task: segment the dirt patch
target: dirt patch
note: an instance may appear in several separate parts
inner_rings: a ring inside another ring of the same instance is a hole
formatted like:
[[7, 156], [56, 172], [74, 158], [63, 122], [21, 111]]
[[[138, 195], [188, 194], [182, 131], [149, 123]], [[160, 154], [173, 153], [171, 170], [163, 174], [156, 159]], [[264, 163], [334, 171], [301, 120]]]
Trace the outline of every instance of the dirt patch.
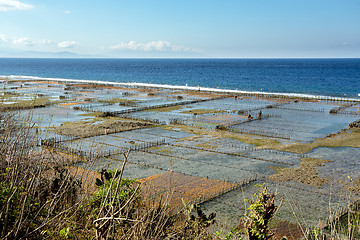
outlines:
[[196, 134], [196, 136], [189, 137], [177, 140], [180, 141], [184, 140], [191, 141], [192, 141], [197, 138], [202, 139], [204, 135], [208, 135], [214, 138], [224, 138], [235, 139], [248, 144], [252, 144], [260, 147], [261, 148], [267, 148], [271, 149], [280, 148], [280, 146], [284, 146], [279, 141], [272, 139], [260, 137], [256, 138], [253, 138], [253, 135], [246, 134], [232, 133], [232, 132], [217, 130], [219, 131], [214, 131], [187, 126], [181, 125], [176, 125], [172, 126], [164, 126], [162, 127], [166, 130], [172, 130], [173, 128], [178, 129], [180, 128], [183, 131], [192, 134]]
[[179, 110], [185, 107], [182, 105], [178, 105], [176, 106], [165, 107], [150, 109], [151, 110], [146, 110], [144, 111], [151, 112], [168, 112], [176, 110]]
[[342, 181], [341, 183], [344, 184], [345, 188], [347, 189], [356, 195], [359, 195], [360, 193], [360, 178], [356, 179], [358, 180], [354, 180], [349, 176], [348, 175], [349, 181], [349, 182]]
[[29, 158], [36, 161], [40, 165], [46, 166], [51, 168], [55, 166], [59, 166], [68, 165], [78, 161], [80, 160], [75, 156], [58, 151], [48, 148], [43, 147], [42, 150], [29, 153]]
[[195, 96], [207, 98], [212, 98], [223, 97], [227, 97], [229, 96], [218, 94], [206, 92], [192, 91], [184, 91], [184, 95], [185, 94], [189, 96]]
[[274, 150], [293, 152], [302, 154], [310, 151], [313, 149], [320, 147], [353, 147], [360, 148], [360, 129], [347, 129], [335, 134], [331, 134], [324, 138], [320, 138], [310, 143], [295, 143], [287, 145], [279, 145], [275, 146]]
[[241, 119], [247, 118], [247, 116], [236, 115], [232, 114], [217, 114], [215, 115], [202, 117], [198, 120], [204, 121], [202, 122], [213, 123], [218, 123], [223, 124], [228, 123], [232, 123]]
[[64, 124], [64, 125], [53, 128], [53, 131], [59, 134], [64, 135], [85, 138], [83, 137], [88, 137], [102, 135], [119, 132], [137, 129], [149, 127], [153, 125], [153, 124], [143, 122], [133, 121], [111, 120], [104, 120], [102, 121], [86, 121], [71, 123]]
[[33, 81], [33, 83], [40, 84], [46, 84], [61, 85], [65, 85], [65, 83], [50, 81]]
[[327, 163], [332, 161], [312, 158], [303, 158], [301, 160], [300, 167], [296, 168], [274, 168], [278, 172], [268, 177], [270, 180], [284, 182], [291, 181], [295, 181], [319, 187], [329, 182], [329, 180], [322, 178], [317, 175], [318, 171], [317, 167], [323, 166]]
[[272, 240], [281, 239], [285, 236], [287, 240], [299, 240], [303, 238], [304, 236], [303, 230], [302, 232], [303, 227], [298, 225], [299, 224], [294, 224], [286, 221], [282, 221], [275, 226], [276, 227], [271, 228], [271, 230], [274, 234], [275, 235], [271, 238], [270, 239]]
[[80, 102], [71, 102], [69, 103], [63, 103], [58, 105], [63, 106], [71, 106], [75, 105], [84, 104]]
[[10, 104], [1, 104], [0, 102], [1, 110], [3, 111], [19, 110], [28, 109], [45, 107], [51, 104], [53, 104], [57, 103], [56, 101], [52, 102], [48, 99], [50, 98], [35, 98], [37, 99], [29, 100], [20, 100], [14, 103]]
[[82, 183], [82, 187], [81, 185], [83, 191], [89, 194], [91, 194], [98, 190], [98, 188], [95, 183], [96, 182], [96, 178], [101, 178], [101, 174], [98, 172], [96, 172], [88, 170], [81, 168], [71, 166], [67, 166], [66, 168], [69, 172], [73, 178], [78, 180]]
[[187, 114], [193, 114], [200, 115], [205, 114], [218, 113], [222, 113], [227, 112], [223, 110], [211, 109], [195, 109], [193, 110], [183, 111], [180, 113]]
[[204, 143], [196, 144], [195, 146], [200, 148], [207, 149], [214, 149], [218, 147], [217, 145], [211, 145], [209, 141], [208, 143]]
[[281, 103], [286, 104], [291, 102], [293, 100], [289, 99], [283, 98], [269, 97], [271, 98], [262, 98], [265, 100], [269, 102], [276, 103]]
[[111, 98], [113, 99], [99, 100], [100, 103], [106, 103], [113, 104], [120, 103], [118, 104], [125, 103], [134, 103], [138, 101], [134, 99], [129, 99], [115, 98]]
[[187, 203], [192, 202], [198, 202], [205, 201], [220, 194], [228, 189], [230, 189], [236, 186], [236, 184], [195, 176], [188, 175], [171, 171], [156, 175], [143, 179], [138, 181], [143, 183], [142, 188], [142, 192], [152, 193], [150, 197], [157, 199], [165, 199], [167, 195], [171, 195], [170, 206], [174, 208], [183, 208], [183, 200]]

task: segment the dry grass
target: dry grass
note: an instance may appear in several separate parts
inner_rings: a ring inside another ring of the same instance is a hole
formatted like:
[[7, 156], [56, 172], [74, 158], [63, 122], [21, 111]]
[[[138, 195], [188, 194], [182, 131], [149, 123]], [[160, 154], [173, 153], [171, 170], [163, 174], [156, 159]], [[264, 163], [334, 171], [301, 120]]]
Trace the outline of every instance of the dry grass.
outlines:
[[[16, 100], [16, 102], [15, 103], [7, 104], [1, 104], [0, 102], [1, 109], [2, 111], [9, 110], [28, 109], [36, 108], [40, 107], [44, 107], [50, 103], [50, 99], [48, 98], [44, 98], [35, 98], [31, 100]], [[53, 102], [51, 103], [55, 103], [57, 102]]]
[[114, 119], [110, 118], [105, 118], [101, 119], [97, 118], [89, 121], [71, 122], [65, 123], [61, 126], [55, 127], [51, 129], [58, 134], [79, 137], [86, 137], [102, 135], [136, 129], [144, 128], [152, 126], [152, 124], [148, 123], [132, 121], [125, 121], [119, 120], [115, 118]]
[[353, 147], [360, 148], [360, 129], [347, 129], [335, 134], [324, 138], [320, 138], [310, 143], [295, 143], [287, 145], [276, 145], [272, 146], [273, 149], [281, 151], [285, 151], [303, 154], [308, 152], [315, 148], [322, 147]]
[[220, 193], [225, 190], [236, 186], [236, 184], [195, 176], [186, 175], [181, 173], [171, 172], [168, 172], [153, 176], [140, 180], [143, 184], [142, 191], [148, 192], [152, 192], [152, 197], [159, 199], [171, 194], [170, 205], [173, 208], [178, 209], [183, 207], [183, 200], [187, 203], [195, 202], [208, 199]]
[[111, 98], [113, 99], [99, 100], [99, 102], [104, 103], [114, 104], [119, 103], [135, 103], [138, 101], [134, 99], [130, 99], [116, 98]]
[[309, 185], [320, 187], [324, 184], [328, 183], [329, 180], [318, 176], [318, 172], [317, 167], [323, 166], [327, 163], [332, 162], [328, 160], [317, 159], [313, 158], [302, 158], [299, 168], [274, 168], [278, 172], [268, 177], [270, 180], [283, 182], [294, 181], [300, 182]]
[[184, 105], [176, 105], [178, 106], [164, 107], [160, 108], [156, 108], [148, 110], [146, 110], [144, 111], [151, 112], [167, 112], [183, 109], [184, 107]]
[[59, 85], [65, 85], [66, 83], [59, 82], [45, 81], [32, 81], [33, 83], [40, 84], [51, 84], [56, 85], [54, 84]]
[[82, 104], [85, 102], [70, 102], [68, 103], [64, 103], [58, 104], [61, 106], [70, 106]]
[[186, 114], [195, 114], [200, 115], [204, 114], [219, 113], [223, 113], [227, 111], [215, 109], [195, 109], [193, 110], [182, 111], [181, 113]]
[[[184, 89], [183, 93], [190, 96], [195, 96], [207, 98], [225, 97], [229, 97], [226, 95], [219, 94], [207, 92], [195, 91], [185, 91]], [[178, 92], [177, 94], [179, 94]]]
[[179, 128], [183, 131], [188, 132], [186, 133], [196, 134], [196, 136], [194, 136], [183, 138], [177, 141], [185, 141], [183, 140], [191, 141], [195, 140], [197, 138], [203, 138], [204, 134], [210, 136], [214, 138], [224, 138], [235, 139], [248, 144], [253, 144], [262, 148], [269, 148], [274, 149], [277, 147], [279, 148], [283, 144], [276, 140], [263, 137], [254, 138], [253, 135], [246, 134], [242, 134], [234, 133], [226, 131], [214, 131], [187, 126], [181, 125], [177, 125], [173, 126], [163, 126], [164, 129], [169, 130], [173, 130], [173, 128], [177, 129]]
[[196, 144], [195, 146], [200, 148], [207, 149], [214, 149], [218, 147], [217, 145], [210, 144], [210, 142], [206, 142], [208, 143], [204, 143]]

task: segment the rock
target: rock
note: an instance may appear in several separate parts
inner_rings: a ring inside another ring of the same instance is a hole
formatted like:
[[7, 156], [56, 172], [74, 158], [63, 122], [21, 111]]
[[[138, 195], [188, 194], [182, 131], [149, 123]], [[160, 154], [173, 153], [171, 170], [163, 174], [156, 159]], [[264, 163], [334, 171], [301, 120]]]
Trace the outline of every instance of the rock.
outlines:
[[328, 112], [331, 114], [336, 114], [338, 111], [338, 109], [334, 109], [336, 108], [332, 109]]
[[359, 119], [355, 121], [354, 121], [349, 124], [349, 128], [360, 128], [360, 119]]

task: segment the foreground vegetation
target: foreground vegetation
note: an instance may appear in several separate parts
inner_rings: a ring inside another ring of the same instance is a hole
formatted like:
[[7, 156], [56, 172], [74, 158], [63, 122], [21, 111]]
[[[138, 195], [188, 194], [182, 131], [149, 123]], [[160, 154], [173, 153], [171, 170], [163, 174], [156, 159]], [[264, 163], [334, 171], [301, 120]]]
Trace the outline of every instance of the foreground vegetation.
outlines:
[[[188, 205], [184, 202], [184, 208], [179, 211], [172, 210], [168, 204], [171, 197], [153, 200], [141, 191], [141, 184], [135, 180], [123, 178], [123, 174], [130, 152], [124, 155], [124, 163], [121, 169], [111, 171], [103, 170], [95, 182], [93, 191], [88, 191], [88, 176], [69, 171], [66, 163], [72, 160], [50, 151], [50, 157], [36, 153], [40, 151], [37, 146], [38, 141], [36, 133], [32, 128], [30, 116], [21, 122], [15, 121], [17, 117], [11, 114], [1, 115], [0, 130], [0, 239], [7, 239], [242, 239], [269, 239], [273, 236], [268, 224], [278, 209], [275, 203], [276, 195], [268, 192], [265, 185], [259, 186], [259, 191], [249, 203], [249, 207], [239, 225], [230, 232], [214, 231], [211, 227], [217, 219], [215, 213], [207, 216], [197, 205]], [[347, 214], [348, 221], [342, 224], [339, 220], [329, 229], [330, 235], [333, 239], [355, 239], [359, 231], [359, 220], [358, 209], [353, 209]], [[307, 239], [322, 239], [325, 234], [321, 229], [313, 229], [303, 236]], [[337, 231], [345, 226], [345, 230]]]

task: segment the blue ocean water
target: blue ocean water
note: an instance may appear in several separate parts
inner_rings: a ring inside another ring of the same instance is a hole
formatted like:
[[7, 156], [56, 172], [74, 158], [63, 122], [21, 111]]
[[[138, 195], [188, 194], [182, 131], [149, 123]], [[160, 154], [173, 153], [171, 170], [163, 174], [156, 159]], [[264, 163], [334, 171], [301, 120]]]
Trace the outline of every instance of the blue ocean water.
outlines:
[[178, 85], [196, 86], [229, 89], [233, 89], [249, 91], [265, 91], [281, 93], [299, 93], [330, 96], [359, 98], [360, 88], [360, 59], [58, 59], [0, 58], [0, 75], [17, 75], [56, 78], [124, 82], [131, 82]]

